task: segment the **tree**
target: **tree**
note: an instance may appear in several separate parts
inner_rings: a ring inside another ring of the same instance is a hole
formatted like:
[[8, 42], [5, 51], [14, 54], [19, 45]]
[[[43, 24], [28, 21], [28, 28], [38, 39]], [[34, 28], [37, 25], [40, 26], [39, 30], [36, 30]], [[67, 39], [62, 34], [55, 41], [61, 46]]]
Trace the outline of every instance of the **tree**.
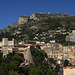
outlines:
[[47, 71], [46, 75], [50, 75], [50, 71]]
[[19, 54], [15, 55], [15, 54], [10, 55], [9, 53], [7, 56], [8, 57], [1, 58], [0, 67], [0, 75], [20, 75], [19, 73], [21, 73], [21, 75], [22, 75], [24, 75], [20, 72], [20, 70], [19, 66], [22, 61], [23, 63], [23, 56]]
[[3, 61], [0, 65], [0, 75], [8, 75], [8, 64], [7, 64], [4, 62]]
[[22, 73], [25, 75], [29, 75], [29, 72], [32, 66], [30, 65], [26, 65], [28, 66], [20, 67], [21, 74]]
[[29, 72], [29, 75], [38, 75], [38, 73], [40, 69], [37, 69], [39, 68], [34, 65], [33, 64]]
[[60, 65], [56, 65], [55, 72], [56, 70], [56, 74], [59, 70], [60, 68]]
[[67, 60], [65, 60], [64, 63], [64, 67], [69, 65], [69, 61]]
[[8, 75], [20, 75], [17, 71], [11, 70], [13, 71], [9, 71]]
[[52, 64], [56, 64], [56, 62], [53, 58], [49, 58], [50, 63]]

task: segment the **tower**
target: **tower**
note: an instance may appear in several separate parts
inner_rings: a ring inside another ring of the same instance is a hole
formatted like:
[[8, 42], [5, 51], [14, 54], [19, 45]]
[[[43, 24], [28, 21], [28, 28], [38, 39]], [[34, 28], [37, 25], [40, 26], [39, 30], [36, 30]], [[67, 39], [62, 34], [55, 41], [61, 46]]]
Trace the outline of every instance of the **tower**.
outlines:
[[33, 63], [32, 54], [31, 56], [30, 46], [28, 46], [26, 54], [26, 56], [25, 60], [30, 63]]
[[3, 38], [2, 40], [2, 44], [3, 56], [7, 55], [8, 53], [8, 38]]

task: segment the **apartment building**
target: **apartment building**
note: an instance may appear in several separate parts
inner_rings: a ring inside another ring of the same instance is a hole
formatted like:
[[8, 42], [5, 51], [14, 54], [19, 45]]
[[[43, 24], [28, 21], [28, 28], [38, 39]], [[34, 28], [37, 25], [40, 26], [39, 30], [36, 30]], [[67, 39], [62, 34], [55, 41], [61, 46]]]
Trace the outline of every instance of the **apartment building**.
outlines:
[[63, 75], [75, 75], [75, 67], [71, 66], [67, 66], [63, 68]]
[[74, 31], [73, 29], [71, 34], [70, 32], [68, 36], [66, 36], [66, 39], [65, 37], [66, 41], [75, 42], [75, 30]]
[[10, 42], [8, 39], [9, 38], [3, 38], [1, 42], [0, 43], [0, 52], [4, 53], [3, 54], [3, 56], [5, 56], [11, 52], [12, 52], [12, 47], [14, 47], [14, 40], [13, 38]]

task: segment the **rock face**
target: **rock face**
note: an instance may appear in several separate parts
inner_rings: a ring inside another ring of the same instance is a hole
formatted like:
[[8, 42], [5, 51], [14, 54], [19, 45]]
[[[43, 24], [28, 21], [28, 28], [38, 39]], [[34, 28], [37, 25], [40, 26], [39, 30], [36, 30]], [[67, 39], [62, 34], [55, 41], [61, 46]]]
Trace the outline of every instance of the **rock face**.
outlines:
[[4, 31], [9, 33], [13, 36], [11, 37], [17, 37], [15, 39], [19, 40], [20, 39], [25, 40], [29, 39], [28, 40], [30, 39], [31, 41], [31, 38], [34, 38], [34, 34], [39, 34], [37, 33], [41, 34], [43, 32], [47, 32], [48, 30], [52, 31], [50, 30], [54, 30], [58, 28], [59, 27], [63, 28], [63, 27], [67, 29], [73, 29], [74, 31], [75, 27], [75, 16], [70, 15], [65, 13], [35, 13], [30, 16], [24, 15], [23, 15], [19, 17], [19, 21], [8, 26], [1, 30], [0, 31], [1, 35], [0, 33], [1, 37], [2, 37]]
[[[49, 18], [53, 18], [58, 19], [56, 18], [61, 19], [65, 18], [63, 17], [70, 18], [68, 17], [72, 17], [74, 16], [64, 13], [35, 13], [30, 16], [24, 15], [23, 15], [19, 17], [19, 21], [15, 23], [13, 23], [10, 25], [6, 27], [1, 30], [0, 31], [1, 32], [5, 31], [10, 32], [11, 29], [14, 28], [20, 27], [25, 24], [26, 24], [26, 23], [30, 25], [29, 23], [31, 22], [32, 23], [33, 22], [34, 23], [38, 21], [44, 20], [48, 20]], [[73, 22], [72, 23], [74, 26], [75, 24], [74, 22]], [[64, 23], [64, 22], [65, 21], [61, 22], [62, 23]], [[74, 19], [75, 19], [75, 18], [74, 17]], [[38, 23], [37, 22], [37, 24], [38, 24]], [[65, 23], [65, 24], [66, 24], [67, 23]]]
[[28, 21], [30, 17], [26, 15], [23, 15], [19, 17], [19, 22], [18, 20], [19, 24], [25, 24], [27, 21], [28, 23]]
[[36, 15], [37, 14], [32, 14], [30, 17], [30, 19], [36, 20], [40, 20], [39, 19]]
[[36, 14], [32, 14], [30, 17], [30, 19], [37, 20], [43, 19], [54, 18], [61, 18], [65, 17], [69, 17], [73, 16], [65, 13], [34, 13]]
[[16, 28], [20, 26], [21, 26], [17, 21], [16, 23], [12, 23], [12, 24], [6, 27], [1, 30], [0, 31], [0, 32], [7, 31], [5, 32], [10, 32], [12, 30], [10, 29]]

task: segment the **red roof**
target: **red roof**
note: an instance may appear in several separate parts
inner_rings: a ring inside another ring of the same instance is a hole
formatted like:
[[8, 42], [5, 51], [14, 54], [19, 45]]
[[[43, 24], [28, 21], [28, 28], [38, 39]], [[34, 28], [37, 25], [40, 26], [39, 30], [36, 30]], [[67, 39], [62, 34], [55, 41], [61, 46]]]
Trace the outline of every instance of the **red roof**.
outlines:
[[65, 69], [69, 68], [72, 69], [75, 67], [71, 66], [67, 66], [63, 68]]
[[19, 47], [12, 47], [13, 49], [17, 49]]
[[22, 47], [29, 47], [27, 45], [21, 44], [17, 44], [17, 46]]
[[61, 59], [55, 58], [54, 60], [63, 60]]
[[75, 60], [73, 61], [74, 63], [75, 61]]
[[63, 54], [69, 54], [67, 52]]
[[34, 45], [32, 44], [29, 46], [36, 47], [35, 43]]
[[62, 52], [58, 52], [62, 54], [64, 53]]

